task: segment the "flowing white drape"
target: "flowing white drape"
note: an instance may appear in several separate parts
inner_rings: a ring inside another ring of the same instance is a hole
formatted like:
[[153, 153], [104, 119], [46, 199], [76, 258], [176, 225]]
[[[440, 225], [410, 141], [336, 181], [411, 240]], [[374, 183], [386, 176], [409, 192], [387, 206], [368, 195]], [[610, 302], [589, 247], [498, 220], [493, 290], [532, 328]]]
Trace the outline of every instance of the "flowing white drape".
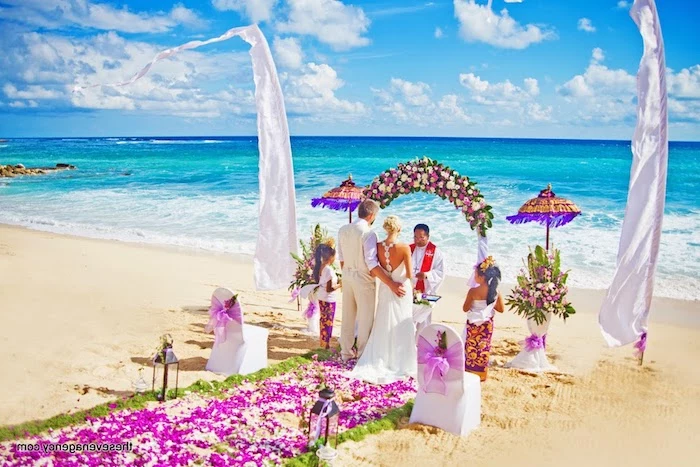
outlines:
[[643, 40], [644, 50], [637, 77], [638, 100], [637, 124], [632, 143], [633, 160], [626, 211], [623, 223], [615, 275], [600, 310], [599, 323], [604, 337], [610, 347], [629, 344], [642, 337], [646, 332], [653, 291], [654, 279], [659, 247], [665, 200], [668, 152], [667, 115], [667, 91], [665, 77], [665, 65], [664, 48], [658, 16], [654, 0], [636, 0], [630, 13], [638, 27]]
[[[254, 75], [259, 155], [259, 210], [258, 235], [254, 260], [255, 283], [258, 290], [280, 289], [288, 285], [294, 273], [294, 264], [290, 251], [297, 251], [297, 244], [294, 177], [289, 132], [284, 101], [275, 65], [266, 39], [256, 24], [244, 27], [232, 28], [221, 36], [203, 41], [194, 41], [160, 52], [145, 66], [129, 80], [104, 86], [123, 86], [130, 84], [145, 76], [155, 63], [185, 50], [194, 49], [211, 43], [220, 42], [238, 36], [251, 45], [250, 52]], [[74, 93], [88, 87], [102, 86], [102, 83], [85, 87], [74, 87]]]
[[[477, 248], [477, 260], [476, 265], [479, 265], [485, 259], [488, 257], [488, 241], [486, 236], [483, 236], [477, 232], [478, 243]], [[467, 282], [467, 287], [472, 288], [476, 287], [479, 285], [476, 281], [475, 277], [476, 269], [474, 269], [469, 273], [471, 274]]]

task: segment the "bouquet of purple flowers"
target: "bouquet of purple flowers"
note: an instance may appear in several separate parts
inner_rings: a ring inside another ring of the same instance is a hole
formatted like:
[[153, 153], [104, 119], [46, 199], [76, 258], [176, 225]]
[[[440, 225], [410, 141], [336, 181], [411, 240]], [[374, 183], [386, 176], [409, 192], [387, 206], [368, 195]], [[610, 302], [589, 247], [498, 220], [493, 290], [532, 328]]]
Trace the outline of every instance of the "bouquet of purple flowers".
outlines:
[[517, 277], [517, 286], [512, 289], [511, 293], [506, 299], [506, 304], [519, 315], [523, 316], [527, 319], [533, 319], [538, 325], [547, 320], [546, 313], [561, 317], [565, 320], [571, 315], [575, 314], [575, 310], [566, 297], [568, 290], [566, 283], [568, 271], [564, 272], [560, 271], [560, 253], [556, 248], [549, 252], [540, 246], [536, 246], [535, 251], [530, 250], [525, 267]]

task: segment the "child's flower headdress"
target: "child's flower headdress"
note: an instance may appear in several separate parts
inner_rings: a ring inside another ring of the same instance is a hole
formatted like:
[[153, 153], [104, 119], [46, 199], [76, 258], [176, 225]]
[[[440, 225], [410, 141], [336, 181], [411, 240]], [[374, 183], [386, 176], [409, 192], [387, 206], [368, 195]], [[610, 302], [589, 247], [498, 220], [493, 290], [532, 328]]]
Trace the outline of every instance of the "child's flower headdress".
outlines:
[[481, 271], [485, 272], [489, 267], [496, 266], [496, 262], [492, 256], [489, 256], [481, 262], [478, 266]]

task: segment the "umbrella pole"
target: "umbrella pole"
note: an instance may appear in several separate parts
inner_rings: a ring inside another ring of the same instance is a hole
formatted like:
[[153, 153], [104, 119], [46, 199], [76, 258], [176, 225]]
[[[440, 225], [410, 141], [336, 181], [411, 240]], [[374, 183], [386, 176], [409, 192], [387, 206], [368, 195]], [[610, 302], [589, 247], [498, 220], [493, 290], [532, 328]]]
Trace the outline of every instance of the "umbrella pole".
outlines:
[[349, 209], [349, 223], [352, 223], [352, 210]]
[[550, 228], [549, 223], [547, 223], [546, 228], [546, 251], [549, 251], [549, 236]]

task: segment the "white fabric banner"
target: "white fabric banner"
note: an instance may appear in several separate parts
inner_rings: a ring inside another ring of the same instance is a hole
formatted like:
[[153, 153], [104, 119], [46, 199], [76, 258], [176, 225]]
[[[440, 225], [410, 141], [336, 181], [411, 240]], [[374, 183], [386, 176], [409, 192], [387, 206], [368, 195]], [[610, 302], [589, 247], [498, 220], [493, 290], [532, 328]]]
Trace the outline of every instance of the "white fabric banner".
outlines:
[[220, 36], [203, 41], [194, 41], [160, 52], [144, 67], [130, 79], [119, 83], [94, 85], [83, 87], [76, 86], [73, 91], [99, 86], [122, 86], [130, 84], [145, 76], [155, 63], [185, 50], [194, 49], [211, 43], [220, 42], [238, 36], [251, 45], [250, 52], [254, 75], [259, 155], [259, 214], [258, 235], [254, 263], [255, 286], [260, 290], [280, 289], [288, 286], [294, 273], [294, 262], [289, 253], [297, 251], [297, 244], [294, 177], [289, 132], [284, 101], [276, 69], [267, 41], [257, 25], [233, 28]]
[[[477, 261], [475, 266], [480, 264], [485, 259], [488, 257], [488, 241], [486, 236], [483, 236], [477, 232], [478, 243], [477, 250]], [[469, 278], [467, 282], [467, 287], [472, 288], [476, 287], [479, 285], [476, 281], [475, 277], [476, 273], [475, 267], [470, 273], [471, 273]]]
[[642, 337], [646, 332], [653, 291], [654, 279], [660, 241], [665, 200], [668, 152], [667, 115], [667, 89], [666, 85], [664, 47], [658, 16], [654, 0], [635, 0], [630, 13], [638, 27], [643, 40], [644, 50], [637, 76], [638, 102], [637, 113], [637, 124], [632, 143], [633, 158], [627, 204], [622, 229], [615, 274], [599, 313], [599, 322], [603, 335], [609, 346], [619, 346], [629, 344]]

